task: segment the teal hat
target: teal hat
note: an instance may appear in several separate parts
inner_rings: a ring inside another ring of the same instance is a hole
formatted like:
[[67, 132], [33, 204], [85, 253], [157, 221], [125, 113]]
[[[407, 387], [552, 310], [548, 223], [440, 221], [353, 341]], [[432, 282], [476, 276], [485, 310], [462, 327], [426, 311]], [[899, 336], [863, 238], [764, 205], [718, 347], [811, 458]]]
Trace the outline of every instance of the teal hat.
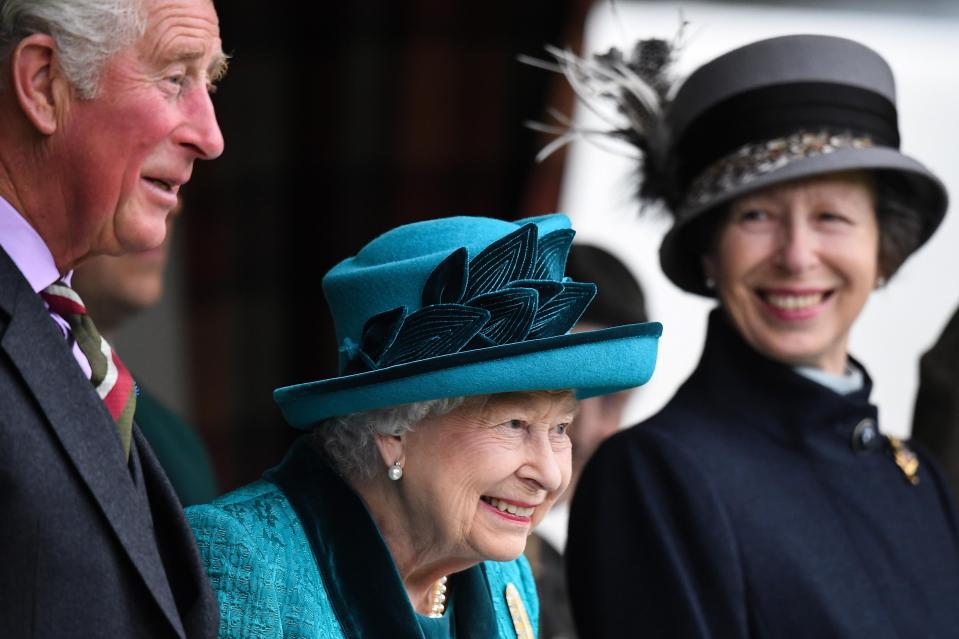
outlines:
[[646, 383], [653, 372], [662, 325], [655, 323], [631, 324], [597, 331], [568, 333], [596, 294], [596, 284], [572, 281], [562, 275], [574, 233], [566, 216], [555, 214], [511, 222], [483, 217], [450, 217], [400, 226], [371, 241], [358, 254], [336, 265], [323, 279], [323, 289], [334, 319], [340, 356], [338, 377], [279, 388], [273, 394], [289, 424], [306, 429], [329, 417], [421, 401], [452, 397], [521, 391], [573, 389], [582, 398], [615, 392]]

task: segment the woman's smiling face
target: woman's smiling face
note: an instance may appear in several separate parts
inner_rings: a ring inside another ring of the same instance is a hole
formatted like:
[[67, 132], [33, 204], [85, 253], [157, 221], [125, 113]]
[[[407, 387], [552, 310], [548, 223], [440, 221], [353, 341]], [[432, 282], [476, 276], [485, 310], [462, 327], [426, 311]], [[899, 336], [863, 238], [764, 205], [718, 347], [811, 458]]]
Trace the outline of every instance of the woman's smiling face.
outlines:
[[459, 408], [445, 415], [426, 418], [405, 436], [403, 472], [400, 488], [407, 512], [418, 529], [410, 532], [431, 537], [432, 552], [468, 561], [509, 561], [517, 558], [524, 551], [527, 536], [569, 484], [571, 469], [571, 444], [565, 429], [574, 417], [577, 404], [571, 392], [501, 393], [483, 398], [467, 398]]
[[737, 330], [752, 347], [769, 358], [792, 365], [807, 365], [838, 374], [844, 372], [849, 332], [881, 275], [878, 270], [879, 230], [875, 212], [873, 188], [866, 173], [845, 173], [811, 178], [774, 186], [733, 200], [724, 223], [720, 225], [713, 250], [703, 258], [704, 273], [714, 281], [720, 302]]

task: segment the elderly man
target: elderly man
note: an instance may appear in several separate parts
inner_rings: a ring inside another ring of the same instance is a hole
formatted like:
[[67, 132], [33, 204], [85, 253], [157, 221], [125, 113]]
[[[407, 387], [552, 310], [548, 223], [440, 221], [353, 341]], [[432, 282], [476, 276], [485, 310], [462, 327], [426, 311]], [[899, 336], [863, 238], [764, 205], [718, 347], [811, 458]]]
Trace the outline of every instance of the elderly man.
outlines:
[[215, 159], [224, 147], [208, 91], [225, 69], [217, 17], [210, 0], [0, 0], [0, 347], [0, 635], [14, 637], [208, 637], [216, 634], [217, 610], [175, 495], [138, 429], [130, 423], [136, 390], [125, 368], [85, 316], [82, 302], [69, 287], [72, 268], [89, 255], [147, 250], [160, 244], [180, 186], [189, 179], [195, 159]]

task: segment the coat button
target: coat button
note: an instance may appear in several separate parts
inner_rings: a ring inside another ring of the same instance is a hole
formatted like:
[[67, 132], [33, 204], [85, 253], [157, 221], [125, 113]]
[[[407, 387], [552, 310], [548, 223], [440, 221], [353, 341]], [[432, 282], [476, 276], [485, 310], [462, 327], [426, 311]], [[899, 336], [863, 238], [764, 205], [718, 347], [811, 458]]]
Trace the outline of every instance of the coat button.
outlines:
[[851, 441], [852, 448], [857, 452], [864, 453], [874, 450], [879, 446], [881, 439], [875, 420], [871, 418], [863, 418], [855, 427], [852, 434]]

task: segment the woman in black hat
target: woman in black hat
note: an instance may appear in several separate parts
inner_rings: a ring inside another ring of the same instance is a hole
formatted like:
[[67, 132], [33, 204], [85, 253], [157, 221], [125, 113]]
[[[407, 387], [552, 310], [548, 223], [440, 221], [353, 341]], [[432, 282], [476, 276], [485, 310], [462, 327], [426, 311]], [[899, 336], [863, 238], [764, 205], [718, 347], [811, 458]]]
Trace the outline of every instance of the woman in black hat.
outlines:
[[638, 145], [644, 160], [640, 198], [663, 203], [676, 221], [660, 248], [665, 274], [683, 290], [717, 298], [700, 365], [659, 415], [606, 441], [588, 465], [573, 501], [567, 557], [574, 614], [581, 634], [590, 637], [959, 637], [959, 541], [956, 517], [940, 473], [922, 453], [880, 431], [868, 373], [846, 352], [850, 330], [872, 291], [882, 286], [939, 225], [948, 203], [944, 186], [923, 165], [900, 153], [893, 77], [887, 63], [873, 51], [850, 40], [820, 36], [792, 36], [760, 41], [721, 56], [694, 72], [673, 96], [663, 74], [672, 53], [663, 41], [642, 41], [629, 61], [614, 52], [588, 60], [557, 54], [578, 91], [614, 98], [631, 125], [613, 133]]

